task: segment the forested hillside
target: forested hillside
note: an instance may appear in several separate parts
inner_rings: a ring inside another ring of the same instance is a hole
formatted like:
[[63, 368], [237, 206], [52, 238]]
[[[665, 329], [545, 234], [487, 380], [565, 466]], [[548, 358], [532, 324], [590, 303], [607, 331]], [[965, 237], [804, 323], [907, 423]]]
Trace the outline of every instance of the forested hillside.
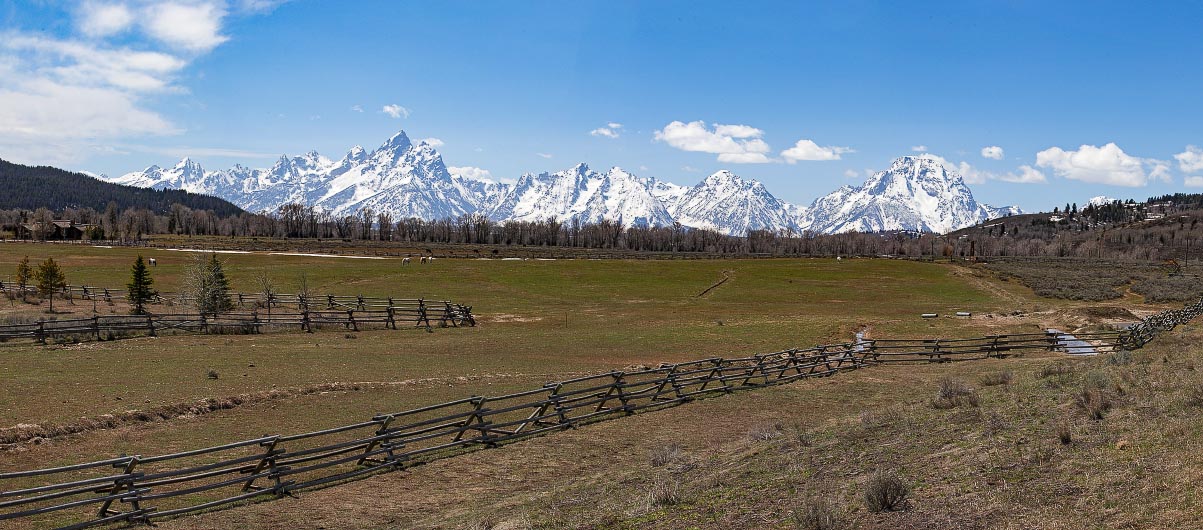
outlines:
[[196, 210], [208, 210], [221, 217], [242, 214], [241, 209], [226, 200], [210, 196], [194, 194], [179, 190], [154, 190], [114, 184], [85, 175], [47, 166], [27, 166], [0, 160], [0, 209], [28, 209], [47, 208], [58, 211], [68, 208], [90, 208], [102, 212], [111, 201], [120, 211], [132, 208], [146, 209], [158, 213], [168, 213], [174, 203]]

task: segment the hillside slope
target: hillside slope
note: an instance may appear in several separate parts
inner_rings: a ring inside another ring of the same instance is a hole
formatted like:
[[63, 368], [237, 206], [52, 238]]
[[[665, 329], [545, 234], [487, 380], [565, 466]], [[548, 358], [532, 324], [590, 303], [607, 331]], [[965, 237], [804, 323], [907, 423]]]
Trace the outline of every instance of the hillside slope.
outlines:
[[26, 209], [31, 210], [43, 207], [58, 211], [64, 208], [91, 208], [102, 212], [111, 201], [121, 210], [129, 208], [144, 208], [160, 213], [168, 212], [172, 204], [179, 204], [195, 210], [210, 210], [221, 217], [240, 214], [244, 211], [228, 201], [213, 196], [196, 194], [180, 190], [159, 190], [116, 184], [85, 175], [47, 166], [28, 166], [0, 160], [0, 209]]

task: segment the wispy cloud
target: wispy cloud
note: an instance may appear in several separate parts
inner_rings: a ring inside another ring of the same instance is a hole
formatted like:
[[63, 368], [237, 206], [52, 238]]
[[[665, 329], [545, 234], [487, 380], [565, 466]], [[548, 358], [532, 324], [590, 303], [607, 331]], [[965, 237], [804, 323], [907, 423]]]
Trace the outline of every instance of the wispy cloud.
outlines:
[[801, 161], [821, 161], [840, 160], [842, 154], [846, 153], [855, 152], [852, 148], [833, 146], [819, 146], [814, 141], [807, 139], [802, 139], [797, 141], [794, 147], [781, 152], [782, 158], [791, 164]]
[[983, 158], [998, 160], [1002, 160], [1004, 157], [1004, 152], [1002, 148], [998, 146], [988, 146], [982, 148], [980, 153]]
[[402, 118], [408, 118], [411, 113], [410, 109], [396, 104], [383, 105], [381, 112], [395, 119]]
[[590, 131], [590, 134], [594, 136], [604, 137], [614, 139], [619, 138], [623, 127], [620, 123], [612, 122], [608, 122], [605, 127], [600, 127]]
[[920, 144], [911, 147], [911, 151], [916, 152], [925, 152], [929, 149], [927, 145]]
[[547, 159], [553, 158], [553, 156], [554, 155], [540, 152], [538, 153], [534, 153], [538, 156]]
[[90, 154], [112, 152], [111, 146], [130, 138], [179, 134], [183, 130], [148, 105], [149, 98], [188, 92], [176, 82], [188, 64], [229, 40], [223, 29], [229, 16], [226, 0], [86, 0], [71, 7], [70, 33], [55, 36], [12, 29], [0, 32], [0, 125], [0, 150], [14, 161], [67, 164]]
[[359, 113], [363, 113], [364, 111], [363, 107], [360, 105], [354, 105], [349, 109], [352, 111]]

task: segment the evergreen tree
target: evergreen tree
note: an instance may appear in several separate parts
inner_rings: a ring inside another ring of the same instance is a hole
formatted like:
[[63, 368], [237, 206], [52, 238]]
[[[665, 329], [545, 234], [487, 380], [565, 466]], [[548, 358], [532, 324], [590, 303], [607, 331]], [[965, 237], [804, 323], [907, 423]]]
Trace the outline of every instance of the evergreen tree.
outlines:
[[136, 260], [132, 268], [130, 281], [127, 285], [128, 289], [128, 301], [132, 306], [131, 311], [136, 314], [145, 314], [144, 305], [152, 299], [158, 294], [153, 288], [153, 279], [141, 255], [139, 255]]
[[193, 299], [197, 308], [201, 313], [214, 314], [234, 309], [234, 305], [230, 297], [229, 282], [225, 275], [222, 263], [214, 252], [207, 260], [200, 257], [185, 271], [185, 293]]
[[33, 270], [29, 262], [29, 257], [25, 256], [17, 265], [15, 279], [20, 289], [23, 302], [25, 300], [26, 288], [29, 284], [33, 276]]
[[65, 275], [52, 258], [47, 258], [38, 268], [35, 274], [38, 292], [49, 299], [49, 311], [53, 313], [53, 294], [66, 286]]

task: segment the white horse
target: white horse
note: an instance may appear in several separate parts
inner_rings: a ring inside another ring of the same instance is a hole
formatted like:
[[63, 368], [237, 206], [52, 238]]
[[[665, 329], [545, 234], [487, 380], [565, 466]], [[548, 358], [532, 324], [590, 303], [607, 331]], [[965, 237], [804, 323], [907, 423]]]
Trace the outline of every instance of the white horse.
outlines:
[[410, 264], [411, 260], [409, 257], [404, 257], [402, 261], [403, 266], [404, 265], [406, 265]]
[[420, 259], [420, 263], [422, 264], [426, 264], [428, 262], [428, 258], [426, 256], [422, 256]]
[[157, 266], [157, 262], [156, 258], [150, 258], [148, 259], [150, 267], [151, 266]]

